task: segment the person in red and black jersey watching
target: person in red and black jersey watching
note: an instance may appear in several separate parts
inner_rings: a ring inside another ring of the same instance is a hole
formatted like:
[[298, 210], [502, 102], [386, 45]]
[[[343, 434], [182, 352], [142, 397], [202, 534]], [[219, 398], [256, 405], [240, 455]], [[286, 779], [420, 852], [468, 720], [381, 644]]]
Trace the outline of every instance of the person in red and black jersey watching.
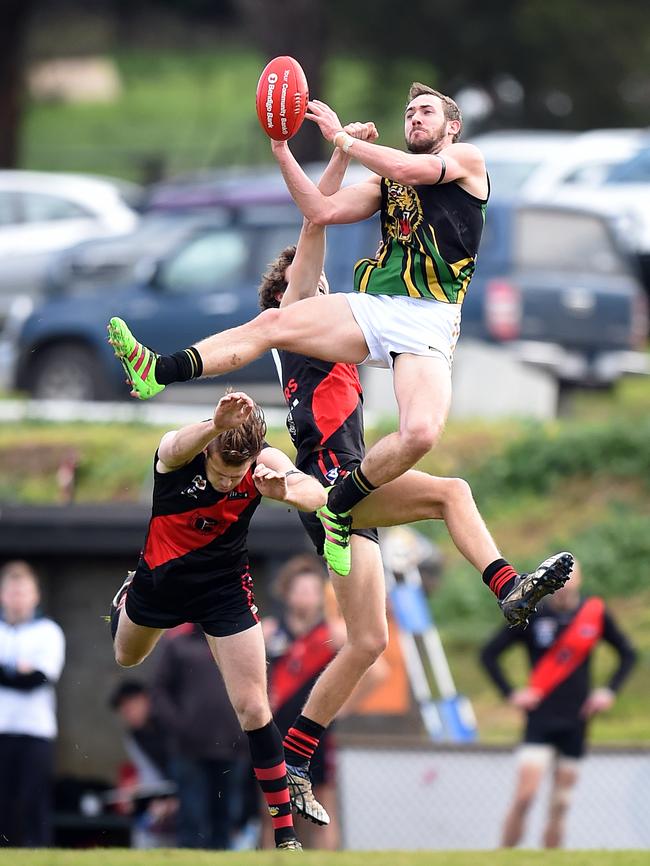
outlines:
[[[584, 754], [589, 722], [596, 713], [608, 710], [614, 703], [616, 694], [633, 667], [636, 654], [628, 639], [620, 630], [601, 598], [580, 595], [581, 572], [577, 562], [569, 582], [544, 603], [532, 617], [528, 629], [503, 628], [482, 649], [481, 660], [492, 680], [511, 704], [524, 712], [526, 717], [525, 733], [518, 754], [518, 773], [515, 796], [504, 821], [501, 843], [504, 847], [516, 846], [522, 838], [526, 817], [547, 769], [553, 764], [552, 792], [544, 839], [544, 847], [559, 847], [563, 843], [566, 816], [578, 776], [580, 759]], [[515, 689], [501, 670], [498, 657], [516, 643], [524, 643], [532, 667], [527, 686]], [[619, 656], [619, 662], [606, 687], [591, 689], [591, 661], [593, 652], [601, 640], [611, 645]]]
[[261, 410], [246, 394], [239, 392], [222, 396], [211, 419], [164, 434], [154, 457], [153, 509], [145, 544], [135, 572], [129, 574], [111, 604], [111, 621], [116, 661], [125, 668], [137, 665], [149, 655], [165, 630], [189, 621], [200, 625], [222, 674], [231, 703], [248, 738], [254, 770], [272, 816], [276, 848], [300, 849], [293, 827], [281, 736], [273, 720], [267, 697], [265, 647], [248, 564], [247, 543], [248, 524], [263, 495], [312, 512], [323, 504], [327, 494], [316, 480], [297, 470], [286, 455], [265, 443], [266, 424]]
[[[278, 617], [266, 617], [262, 622], [269, 662], [269, 694], [274, 717], [280, 731], [286, 734], [300, 713], [321, 673], [332, 661], [345, 642], [346, 628], [322, 562], [317, 556], [302, 553], [287, 561], [279, 571], [274, 582], [274, 593], [282, 603]], [[336, 850], [340, 844], [335, 777], [335, 744], [331, 725], [319, 740], [310, 764], [311, 779], [315, 796], [332, 817], [331, 823], [320, 831], [317, 841], [309, 834], [310, 847], [326, 850]], [[388, 671], [380, 658], [365, 674], [336, 717], [354, 712], [360, 701], [385, 679]]]
[[[286, 734], [300, 713], [315, 683], [322, 672], [333, 659], [345, 640], [345, 626], [340, 622], [329, 622], [325, 610], [325, 587], [326, 573], [318, 559], [309, 555], [300, 555], [288, 561], [279, 572], [273, 587], [282, 604], [278, 618], [270, 617], [262, 621], [269, 662], [269, 695], [276, 723], [282, 733]], [[322, 831], [315, 848], [331, 850], [338, 848], [338, 832], [334, 802], [335, 794], [332, 753], [332, 730], [330, 726], [320, 739], [311, 761], [311, 778], [315, 795], [332, 816], [332, 822]]]
[[[358, 684], [386, 647], [388, 637], [384, 573], [376, 528], [427, 519], [443, 519], [457, 548], [478, 571], [496, 596], [507, 619], [514, 624], [525, 620], [539, 598], [563, 584], [571, 570], [572, 555], [564, 553], [548, 558], [530, 575], [520, 575], [501, 555], [477, 509], [469, 485], [462, 479], [437, 477], [411, 470], [374, 491], [352, 509], [351, 572], [345, 577], [330, 568], [331, 581], [348, 631], [344, 646], [318, 680], [284, 741], [292, 800], [297, 811], [319, 824], [328, 824], [329, 816], [313, 795], [309, 778], [309, 762], [319, 740]], [[297, 452], [296, 465], [329, 488], [345, 478], [360, 465], [364, 455], [363, 396], [357, 369], [353, 364], [329, 362], [283, 350], [273, 351], [289, 412], [287, 425]], [[284, 307], [309, 297], [330, 292], [323, 268], [325, 251], [325, 228], [304, 220], [297, 247], [286, 247], [264, 275], [258, 292], [262, 309]], [[340, 187], [350, 158], [337, 147], [318, 185], [323, 194], [332, 195]], [[326, 530], [315, 514], [299, 515], [319, 555], [323, 553]], [[347, 125], [348, 134], [371, 140], [377, 134], [373, 123]]]

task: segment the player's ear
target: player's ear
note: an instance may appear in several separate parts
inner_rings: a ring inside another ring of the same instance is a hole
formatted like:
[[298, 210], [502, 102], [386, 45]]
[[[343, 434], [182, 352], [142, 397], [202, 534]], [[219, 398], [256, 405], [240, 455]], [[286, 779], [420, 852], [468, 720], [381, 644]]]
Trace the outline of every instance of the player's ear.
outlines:
[[461, 127], [461, 122], [458, 120], [452, 120], [447, 122], [447, 132], [453, 137], [457, 136], [460, 131]]

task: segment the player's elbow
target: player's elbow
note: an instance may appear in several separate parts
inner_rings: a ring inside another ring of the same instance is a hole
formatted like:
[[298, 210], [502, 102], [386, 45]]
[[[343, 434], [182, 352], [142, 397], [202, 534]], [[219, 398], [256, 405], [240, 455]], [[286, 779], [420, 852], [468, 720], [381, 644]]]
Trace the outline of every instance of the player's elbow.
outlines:
[[332, 223], [333, 219], [333, 216], [329, 208], [325, 208], [321, 209], [319, 208], [310, 215], [309, 222], [314, 229], [320, 229]]
[[321, 234], [323, 230], [323, 225], [318, 224], [312, 220], [305, 218], [303, 220], [301, 235], [308, 237], [312, 237], [317, 236]]

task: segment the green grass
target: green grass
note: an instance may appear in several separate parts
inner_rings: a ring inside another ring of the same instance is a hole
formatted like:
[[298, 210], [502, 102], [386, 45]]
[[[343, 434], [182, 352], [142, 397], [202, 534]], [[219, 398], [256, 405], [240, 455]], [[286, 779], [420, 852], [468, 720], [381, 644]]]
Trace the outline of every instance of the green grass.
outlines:
[[[246, 165], [272, 161], [268, 140], [259, 127], [253, 102], [258, 78], [264, 63], [261, 55], [247, 46], [223, 42], [212, 49], [190, 52], [150, 51], [123, 51], [114, 57], [123, 83], [123, 94], [112, 104], [81, 104], [35, 103], [29, 108], [23, 132], [22, 168], [106, 173], [138, 180], [156, 163], [167, 176], [212, 166]], [[428, 62], [398, 61], [388, 76], [382, 71], [382, 81], [395, 84], [374, 88], [377, 73], [370, 64], [359, 59], [336, 57], [326, 65], [324, 93], [314, 94], [334, 105], [343, 122], [372, 119], [377, 123], [384, 143], [397, 146], [403, 142], [402, 109], [406, 88], [413, 79], [435, 81], [435, 70]]]
[[[517, 850], [509, 851], [409, 852], [405, 851], [355, 852], [351, 851], [335, 852], [308, 851], [299, 856], [303, 866], [413, 866], [647, 866], [648, 851], [539, 851]], [[270, 851], [236, 852], [219, 852], [175, 850], [138, 851], [117, 849], [101, 849], [89, 851], [25, 851], [15, 850], [0, 852], [0, 864], [10, 866], [204, 866], [218, 866], [222, 864], [232, 866], [253, 866], [291, 862], [292, 854]]]

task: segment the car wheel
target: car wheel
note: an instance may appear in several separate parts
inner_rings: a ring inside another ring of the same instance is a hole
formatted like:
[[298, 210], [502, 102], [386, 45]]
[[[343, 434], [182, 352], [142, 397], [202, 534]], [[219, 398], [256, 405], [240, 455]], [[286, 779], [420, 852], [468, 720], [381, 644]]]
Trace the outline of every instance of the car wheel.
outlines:
[[30, 394], [37, 399], [54, 399], [99, 400], [108, 399], [115, 396], [107, 384], [96, 357], [90, 349], [82, 346], [70, 344], [62, 344], [39, 351], [33, 363], [29, 386]]

